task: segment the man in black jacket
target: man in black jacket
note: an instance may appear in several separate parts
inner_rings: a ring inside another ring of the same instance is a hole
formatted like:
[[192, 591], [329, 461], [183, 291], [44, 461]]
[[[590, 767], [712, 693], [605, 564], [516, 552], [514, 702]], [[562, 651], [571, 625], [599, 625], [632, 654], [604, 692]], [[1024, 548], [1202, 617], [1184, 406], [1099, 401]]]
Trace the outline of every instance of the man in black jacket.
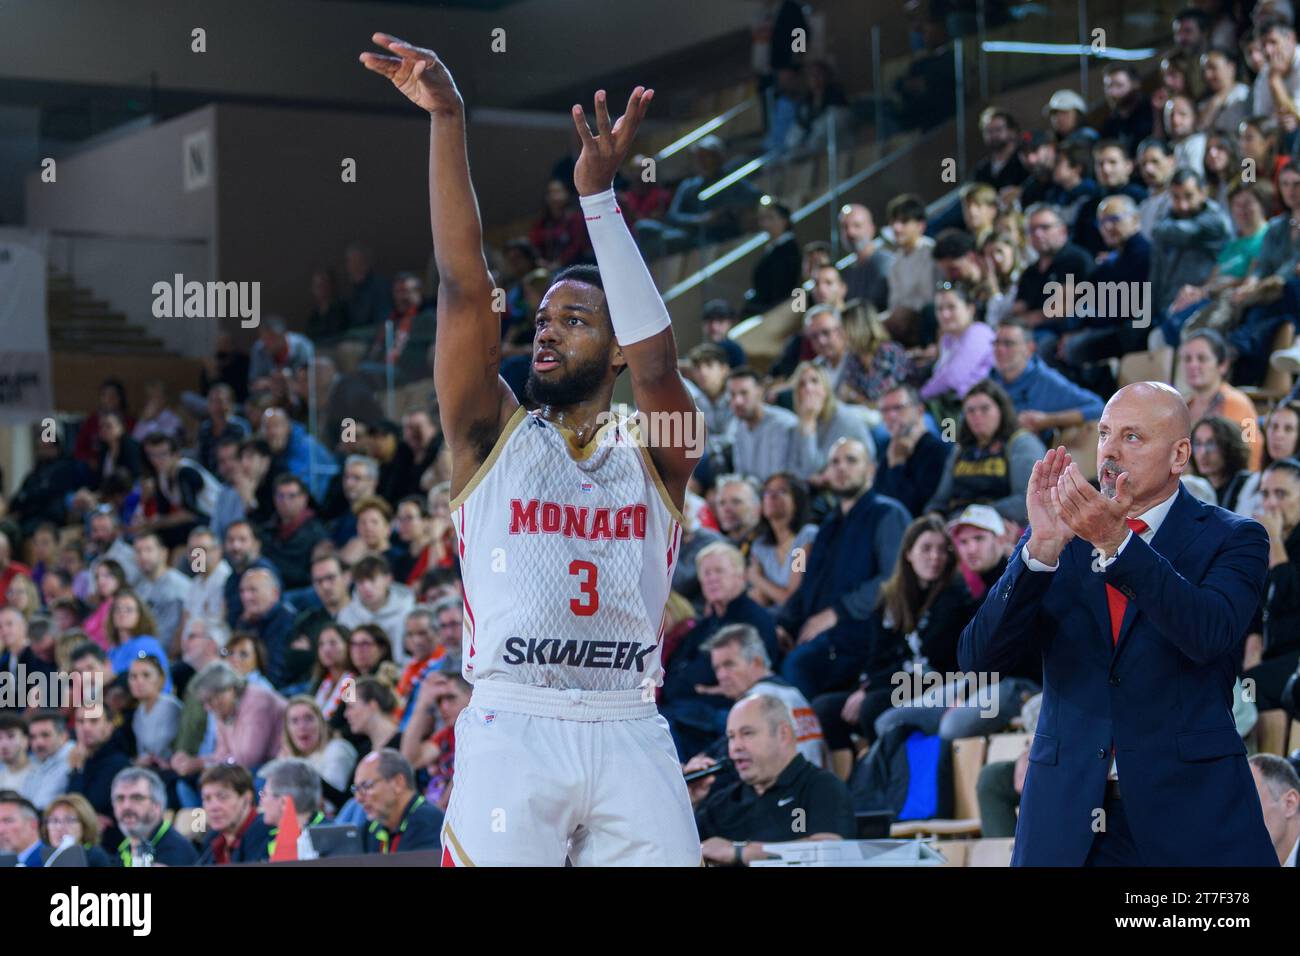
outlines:
[[[767, 856], [760, 844], [821, 839], [854, 839], [857, 829], [847, 786], [832, 773], [814, 766], [798, 753], [795, 726], [788, 707], [780, 698], [765, 693], [744, 698], [732, 708], [727, 723], [729, 754], [739, 779], [711, 794], [713, 777], [706, 777], [689, 786], [705, 861], [717, 865], [744, 865]], [[685, 765], [687, 773], [713, 764], [712, 758], [702, 754]]]
[[47, 522], [60, 526], [64, 525], [67, 511], [65, 505], [68, 495], [87, 485], [90, 477], [89, 472], [85, 465], [65, 453], [56, 428], [51, 440], [42, 440], [39, 430], [35, 431], [35, 466], [26, 476], [9, 505], [10, 516], [18, 522], [24, 536], [30, 535], [39, 524]]
[[285, 590], [309, 587], [311, 583], [310, 574], [310, 558], [315, 545], [327, 535], [324, 527], [311, 508], [307, 486], [299, 477], [286, 473], [279, 476], [274, 483], [276, 516], [261, 529], [262, 556], [276, 566]]
[[883, 466], [878, 470], [873, 487], [876, 493], [899, 501], [913, 517], [919, 515], [936, 490], [948, 456], [953, 448], [929, 431], [924, 422], [924, 407], [915, 389], [908, 385], [900, 385], [880, 396], [878, 406], [884, 426], [890, 434]]
[[859, 673], [866, 656], [866, 621], [874, 612], [880, 585], [893, 570], [909, 516], [903, 505], [870, 489], [876, 467], [872, 452], [857, 439], [842, 438], [832, 446], [827, 467], [828, 484], [840, 502], [816, 535], [802, 582], [777, 620], [785, 640], [798, 644], [786, 657], [780, 673], [810, 700], [822, 692], [848, 686]]
[[[77, 709], [75, 721], [76, 744], [68, 757], [69, 774], [67, 792], [83, 794], [100, 817], [111, 821], [113, 817], [112, 783], [117, 774], [131, 765], [130, 753], [122, 734], [116, 732], [112, 721], [101, 703], [93, 707]], [[123, 836], [113, 825], [107, 828], [103, 835], [103, 845], [109, 853], [115, 850]]]

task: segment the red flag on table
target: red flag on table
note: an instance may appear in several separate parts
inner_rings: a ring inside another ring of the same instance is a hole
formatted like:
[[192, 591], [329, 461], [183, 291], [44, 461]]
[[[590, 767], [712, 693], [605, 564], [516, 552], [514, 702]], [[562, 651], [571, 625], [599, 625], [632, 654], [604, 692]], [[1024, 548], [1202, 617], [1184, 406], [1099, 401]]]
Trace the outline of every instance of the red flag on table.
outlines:
[[301, 832], [292, 796], [285, 795], [285, 807], [276, 838], [276, 843], [274, 851], [271, 857], [271, 861], [298, 861], [298, 842]]

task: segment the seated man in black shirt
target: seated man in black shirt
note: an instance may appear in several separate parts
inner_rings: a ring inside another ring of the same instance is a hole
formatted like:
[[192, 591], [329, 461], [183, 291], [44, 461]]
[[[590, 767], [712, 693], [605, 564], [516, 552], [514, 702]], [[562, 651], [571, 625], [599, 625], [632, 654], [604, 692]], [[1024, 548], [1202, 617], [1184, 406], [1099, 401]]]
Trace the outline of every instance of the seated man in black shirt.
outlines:
[[[727, 724], [728, 751], [739, 779], [711, 794], [711, 776], [689, 785], [705, 862], [721, 865], [743, 865], [766, 856], [760, 844], [811, 840], [854, 839], [856, 824], [848, 788], [831, 772], [815, 767], [798, 753], [794, 721], [786, 704], [775, 696], [760, 694], [742, 699], [731, 710]], [[685, 765], [687, 773], [711, 765], [712, 758], [701, 755]]]
[[1033, 331], [1039, 353], [1047, 358], [1056, 356], [1058, 339], [1064, 330], [1069, 309], [1063, 308], [1062, 292], [1071, 275], [1075, 284], [1088, 279], [1094, 265], [1093, 257], [1069, 240], [1069, 229], [1059, 207], [1040, 202], [1026, 210], [1026, 221], [1029, 243], [1038, 254], [1037, 261], [1025, 269], [1019, 280], [1012, 312], [1026, 321]]
[[414, 773], [410, 764], [395, 749], [383, 748], [364, 757], [356, 766], [353, 789], [369, 823], [363, 837], [364, 852], [383, 854], [441, 849], [440, 833], [443, 823], [443, 813], [416, 791]]
[[951, 446], [928, 430], [924, 421], [925, 408], [915, 388], [904, 384], [882, 394], [877, 407], [890, 439], [883, 452], [884, 461], [877, 472], [873, 488], [876, 493], [895, 499], [904, 505], [912, 516], [920, 515], [937, 489]]

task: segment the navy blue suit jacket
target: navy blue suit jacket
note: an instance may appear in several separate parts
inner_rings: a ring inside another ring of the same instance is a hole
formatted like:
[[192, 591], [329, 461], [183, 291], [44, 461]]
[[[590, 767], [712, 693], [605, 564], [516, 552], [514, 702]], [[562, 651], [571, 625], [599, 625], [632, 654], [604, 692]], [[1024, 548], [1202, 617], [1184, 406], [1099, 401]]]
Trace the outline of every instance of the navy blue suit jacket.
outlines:
[[[1232, 719], [1232, 692], [1246, 630], [1258, 605], [1267, 573], [1268, 535], [1257, 522], [1200, 502], [1182, 488], [1150, 545], [1134, 534], [1119, 557], [1103, 572], [1092, 571], [1092, 545], [1076, 537], [1063, 551], [1056, 572], [1031, 572], [1018, 552], [1030, 538], [1027, 530], [1006, 570], [960, 638], [959, 659], [963, 671], [1006, 671], [1034, 644], [1042, 651], [1044, 670], [1042, 709], [1031, 746], [1012, 865], [1083, 865], [1093, 841], [1095, 810], [1102, 809], [1113, 741], [1125, 813], [1140, 854], [1148, 865], [1277, 865], [1242, 742]], [[1105, 586], [1109, 582], [1129, 598], [1117, 645], [1112, 640]]]

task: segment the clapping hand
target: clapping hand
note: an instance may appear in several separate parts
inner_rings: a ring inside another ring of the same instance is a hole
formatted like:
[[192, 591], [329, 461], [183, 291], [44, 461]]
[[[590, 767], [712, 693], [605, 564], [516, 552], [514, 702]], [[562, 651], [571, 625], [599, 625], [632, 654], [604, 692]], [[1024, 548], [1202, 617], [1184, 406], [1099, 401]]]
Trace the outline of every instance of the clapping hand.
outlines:
[[1070, 463], [1061, 473], [1051, 496], [1061, 518], [1070, 531], [1088, 541], [1105, 555], [1114, 555], [1129, 533], [1126, 517], [1132, 504], [1132, 495], [1128, 488], [1129, 476], [1127, 472], [1120, 473], [1116, 480], [1114, 498], [1108, 498], [1088, 483], [1076, 463]]
[[1031, 532], [1028, 548], [1031, 557], [1048, 565], [1055, 565], [1060, 553], [1074, 536], [1074, 532], [1061, 515], [1056, 490], [1061, 477], [1071, 462], [1070, 456], [1063, 446], [1048, 451], [1034, 466], [1027, 486], [1026, 503]]

